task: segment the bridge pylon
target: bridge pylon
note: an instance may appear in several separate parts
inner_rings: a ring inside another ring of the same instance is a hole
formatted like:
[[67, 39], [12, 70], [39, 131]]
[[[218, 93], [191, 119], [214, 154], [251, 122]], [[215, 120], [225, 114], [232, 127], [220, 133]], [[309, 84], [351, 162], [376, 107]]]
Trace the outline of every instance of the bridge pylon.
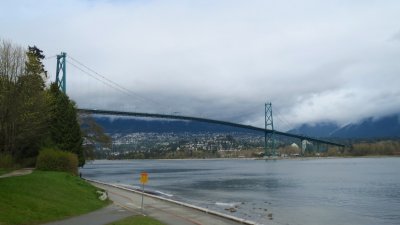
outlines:
[[[57, 85], [63, 93], [66, 93], [66, 53], [62, 51], [60, 55], [57, 55], [57, 59], [56, 78], [56, 83]], [[60, 79], [60, 72], [62, 72], [61, 77]]]
[[[270, 101], [269, 103], [265, 103], [265, 151], [264, 156], [267, 157], [276, 156], [275, 145], [274, 128], [273, 121], [272, 108], [272, 104]], [[267, 131], [267, 130], [271, 130], [272, 132]]]

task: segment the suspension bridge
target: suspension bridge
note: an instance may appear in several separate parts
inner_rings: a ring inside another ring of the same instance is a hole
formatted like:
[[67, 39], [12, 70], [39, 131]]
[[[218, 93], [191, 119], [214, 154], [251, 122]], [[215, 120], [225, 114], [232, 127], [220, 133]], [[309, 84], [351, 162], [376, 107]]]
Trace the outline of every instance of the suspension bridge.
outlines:
[[[195, 121], [228, 126], [250, 130], [264, 133], [265, 155], [268, 156], [273, 156], [276, 154], [275, 147], [275, 136], [280, 136], [298, 139], [302, 142], [306, 141], [314, 143], [318, 146], [323, 144], [342, 148], [346, 147], [342, 144], [330, 141], [312, 137], [279, 131], [274, 129], [272, 110], [272, 103], [265, 103], [265, 125], [263, 128], [232, 122], [201, 117], [172, 114], [166, 114], [142, 112], [134, 112], [110, 110], [83, 108], [78, 108], [78, 112], [82, 114], [90, 114], [110, 116], [117, 116], [140, 117], [148, 118], [171, 119], [178, 120]], [[61, 91], [66, 92], [66, 62], [67, 54], [63, 51], [60, 55], [56, 55], [57, 59], [56, 76], [56, 82]], [[72, 58], [73, 61], [98, 75], [109, 83], [109, 85], [119, 89], [121, 92], [129, 92], [129, 90], [114, 81], [107, 78], [99, 74], [78, 61]], [[81, 70], [75, 63], [69, 63], [73, 66]], [[94, 77], [92, 78], [99, 79]]]

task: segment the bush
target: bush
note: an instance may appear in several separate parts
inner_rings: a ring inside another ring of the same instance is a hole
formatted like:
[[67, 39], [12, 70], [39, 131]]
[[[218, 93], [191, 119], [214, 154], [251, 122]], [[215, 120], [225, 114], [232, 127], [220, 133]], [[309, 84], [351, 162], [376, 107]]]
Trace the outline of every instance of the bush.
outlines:
[[60, 171], [72, 173], [72, 174], [77, 175], [78, 173], [78, 158], [75, 154], [58, 150], [50, 149], [44, 149], [42, 150], [41, 150], [37, 159], [36, 166], [37, 170], [50, 171]]
[[12, 155], [7, 153], [0, 153], [0, 168], [12, 168], [14, 165], [14, 161]]
[[24, 158], [17, 160], [17, 164], [18, 166], [23, 168], [28, 167], [35, 167], [36, 163], [36, 157], [26, 157], [28, 158]]

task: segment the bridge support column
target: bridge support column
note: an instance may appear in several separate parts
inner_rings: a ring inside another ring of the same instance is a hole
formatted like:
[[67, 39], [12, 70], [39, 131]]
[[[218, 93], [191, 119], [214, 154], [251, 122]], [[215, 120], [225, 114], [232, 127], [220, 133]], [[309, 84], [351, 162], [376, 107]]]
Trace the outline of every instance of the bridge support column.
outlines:
[[276, 155], [275, 147], [274, 128], [273, 124], [272, 107], [272, 103], [270, 102], [265, 104], [265, 155], [264, 153], [265, 157], [277, 156]]
[[[57, 59], [56, 78], [56, 83], [63, 93], [66, 93], [66, 54], [67, 53], [63, 52], [59, 55], [57, 55]], [[62, 76], [60, 79], [60, 72], [62, 72]]]
[[307, 147], [307, 141], [305, 139], [301, 139], [300, 143], [301, 149], [301, 155], [304, 156], [305, 155], [305, 151]]

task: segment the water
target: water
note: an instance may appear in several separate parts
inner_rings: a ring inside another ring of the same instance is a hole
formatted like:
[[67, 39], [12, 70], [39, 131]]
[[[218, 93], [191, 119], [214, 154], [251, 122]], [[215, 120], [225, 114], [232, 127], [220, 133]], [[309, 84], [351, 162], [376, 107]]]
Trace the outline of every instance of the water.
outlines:
[[[302, 225], [320, 225], [347, 224], [355, 225], [400, 224], [400, 158], [354, 158], [344, 159], [333, 159], [287, 160], [268, 161], [258, 160], [148, 160], [98, 161], [87, 165], [81, 171], [84, 177], [112, 183], [117, 183], [140, 187], [139, 178], [140, 172], [144, 170], [149, 173], [149, 181], [146, 187], [150, 190], [159, 191], [166, 197], [200, 206], [254, 221], [261, 224], [269, 223], [272, 212], [272, 221], [277, 224]], [[224, 209], [237, 206], [237, 212], [230, 212]]]

